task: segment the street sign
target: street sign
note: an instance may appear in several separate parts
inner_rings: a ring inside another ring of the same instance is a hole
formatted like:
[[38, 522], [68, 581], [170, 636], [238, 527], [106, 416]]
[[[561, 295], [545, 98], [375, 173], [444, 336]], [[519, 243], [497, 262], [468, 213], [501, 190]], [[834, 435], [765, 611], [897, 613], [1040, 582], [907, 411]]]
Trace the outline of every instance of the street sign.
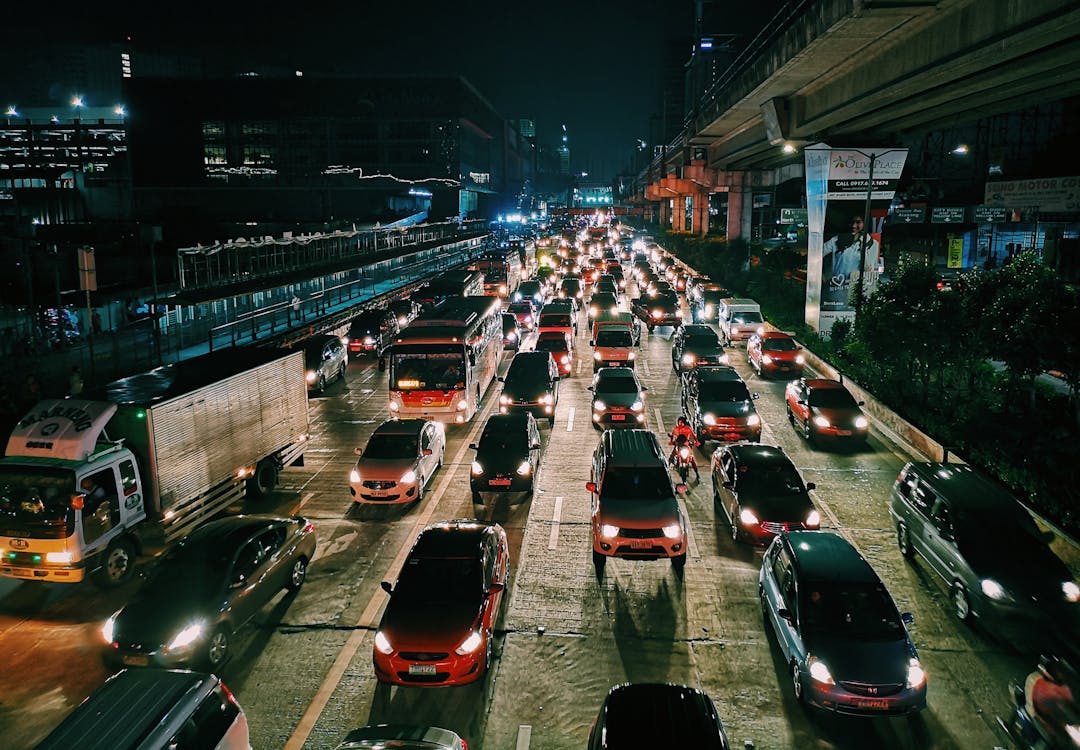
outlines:
[[926, 220], [926, 208], [896, 208], [890, 213], [887, 219], [888, 223], [899, 224], [924, 223]]
[[963, 223], [965, 211], [963, 207], [934, 207], [931, 213], [931, 223]]
[[806, 225], [808, 218], [808, 210], [804, 208], [780, 208], [780, 220], [781, 224], [793, 224]]
[[977, 223], [1004, 223], [1006, 219], [1006, 209], [1003, 207], [987, 206], [974, 206], [974, 221]]
[[80, 289], [88, 291], [97, 291], [96, 270], [96, 265], [94, 252], [94, 248], [90, 247], [80, 247], [77, 252], [78, 270]]

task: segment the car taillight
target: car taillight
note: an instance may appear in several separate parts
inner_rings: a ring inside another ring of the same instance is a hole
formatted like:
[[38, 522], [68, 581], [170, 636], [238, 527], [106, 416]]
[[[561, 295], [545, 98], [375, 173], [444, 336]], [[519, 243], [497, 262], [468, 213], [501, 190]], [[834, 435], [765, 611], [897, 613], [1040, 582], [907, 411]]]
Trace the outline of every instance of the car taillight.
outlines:
[[304, 533], [309, 533], [314, 531], [314, 526], [312, 522], [308, 521], [304, 527], [303, 530]]
[[219, 682], [219, 686], [226, 697], [228, 701], [239, 708], [239, 705], [231, 691], [227, 687], [224, 682]]

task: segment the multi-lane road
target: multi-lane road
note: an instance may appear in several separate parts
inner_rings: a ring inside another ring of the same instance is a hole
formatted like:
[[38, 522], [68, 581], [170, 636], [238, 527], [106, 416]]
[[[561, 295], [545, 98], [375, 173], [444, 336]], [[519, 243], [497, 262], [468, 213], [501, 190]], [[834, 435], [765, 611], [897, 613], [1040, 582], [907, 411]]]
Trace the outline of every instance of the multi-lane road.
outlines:
[[[717, 704], [734, 746], [750, 741], [758, 748], [990, 748], [1004, 744], [994, 717], [1008, 709], [1007, 681], [1022, 678], [1032, 661], [953, 618], [944, 590], [921, 564], [905, 562], [896, 548], [887, 513], [888, 491], [907, 457], [874, 434], [865, 450], [835, 454], [809, 447], [786, 422], [782, 381], [761, 380], [745, 364], [745, 348], [731, 349], [733, 362], [750, 387], [765, 425], [761, 441], [782, 446], [815, 489], [824, 527], [846, 535], [875, 567], [901, 608], [916, 616], [911, 631], [929, 675], [928, 709], [913, 719], [854, 719], [813, 713], [797, 706], [778, 650], [763, 626], [756, 592], [761, 552], [735, 544], [713, 506], [707, 456], [699, 456], [703, 476], [683, 498], [691, 532], [686, 573], [678, 577], [669, 563], [611, 560], [600, 580], [591, 565], [587, 481], [590, 455], [598, 440], [590, 416], [591, 351], [583, 324], [572, 377], [563, 382], [554, 428], [544, 427], [541, 465], [535, 497], [474, 509], [468, 487], [470, 448], [498, 400], [498, 382], [485, 395], [483, 409], [470, 425], [449, 428], [446, 460], [418, 507], [355, 508], [348, 493], [348, 471], [375, 426], [388, 417], [385, 376], [369, 358], [350, 363], [347, 380], [310, 399], [312, 434], [304, 467], [288, 468], [270, 503], [236, 510], [304, 515], [315, 523], [319, 546], [302, 591], [277, 597], [240, 634], [222, 676], [248, 714], [253, 748], [333, 748], [351, 728], [370, 723], [428, 723], [454, 729], [476, 750], [583, 748], [599, 705], [610, 686], [627, 681], [672, 681], [704, 688]], [[498, 628], [493, 669], [477, 684], [454, 688], [388, 687], [375, 680], [371, 658], [373, 631], [387, 599], [379, 581], [394, 579], [413, 537], [429, 521], [476, 516], [502, 524], [510, 538], [512, 569]], [[139, 581], [116, 590], [5, 581], [0, 582], [0, 734], [4, 748], [31, 747], [109, 675], [101, 660], [100, 624], [127, 600]], [[659, 433], [669, 431], [679, 413], [679, 377], [670, 369], [670, 328], [643, 336], [637, 369], [647, 392], [647, 427]]]

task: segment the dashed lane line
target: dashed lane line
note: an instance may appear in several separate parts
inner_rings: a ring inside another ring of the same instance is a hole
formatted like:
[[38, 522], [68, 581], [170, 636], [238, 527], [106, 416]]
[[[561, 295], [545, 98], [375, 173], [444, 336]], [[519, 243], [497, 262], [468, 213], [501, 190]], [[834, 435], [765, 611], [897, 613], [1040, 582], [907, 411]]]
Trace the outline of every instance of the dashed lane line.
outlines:
[[552, 526], [549, 539], [548, 550], [555, 550], [557, 547], [563, 500], [563, 496], [556, 496], [552, 520]]
[[516, 742], [515, 750], [529, 750], [531, 742], [531, 737], [532, 729], [531, 725], [519, 725], [519, 727]]
[[575, 414], [576, 410], [575, 407], [569, 407], [568, 412], [568, 418], [566, 430], [567, 432], [571, 432], [573, 429]]

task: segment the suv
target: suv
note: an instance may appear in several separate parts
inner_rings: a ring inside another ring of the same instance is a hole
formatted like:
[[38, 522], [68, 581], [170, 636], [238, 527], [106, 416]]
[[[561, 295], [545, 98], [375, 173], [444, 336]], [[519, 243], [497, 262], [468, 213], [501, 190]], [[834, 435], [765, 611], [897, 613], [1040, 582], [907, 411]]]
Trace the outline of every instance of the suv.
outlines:
[[592, 558], [598, 575], [602, 574], [607, 557], [613, 556], [639, 560], [670, 558], [675, 569], [680, 572], [686, 563], [687, 537], [686, 522], [679, 507], [677, 495], [688, 490], [685, 484], [672, 485], [667, 463], [656, 435], [648, 430], [632, 429], [604, 432], [593, 454], [590, 481], [585, 484], [591, 495]]
[[788, 669], [797, 702], [836, 713], [871, 716], [911, 714], [926, 708], [926, 675], [905, 625], [914, 621], [911, 613], [901, 613], [873, 568], [850, 543], [838, 535], [821, 531], [796, 531], [779, 534], [766, 551], [759, 574], [759, 595], [764, 618], [775, 636]]
[[706, 283], [693, 286], [688, 293], [688, 303], [691, 309], [692, 317], [695, 322], [706, 323], [718, 323], [720, 301], [732, 297], [732, 293], [724, 287], [714, 284]]
[[300, 344], [305, 357], [305, 375], [308, 391], [324, 392], [327, 382], [335, 378], [345, 381], [348, 359], [348, 354], [340, 338], [332, 334], [323, 334], [311, 337]]
[[590, 342], [594, 348], [593, 359], [593, 369], [594, 373], [602, 367], [612, 367], [625, 366], [635, 368], [636, 353], [634, 349], [635, 342], [631, 329], [623, 323], [617, 323], [597, 324], [595, 338]]
[[787, 416], [792, 425], [810, 442], [826, 439], [861, 444], [866, 440], [870, 423], [860, 409], [862, 401], [857, 402], [840, 382], [834, 380], [803, 378], [788, 384], [785, 395]]
[[1006, 491], [965, 464], [908, 463], [899, 474], [891, 492], [890, 511], [901, 553], [910, 560], [917, 554], [949, 586], [953, 612], [964, 622], [978, 616], [988, 627], [1019, 644], [1034, 643], [1038, 635], [1078, 633], [1080, 588], [1064, 563], [1055, 556], [1027, 510]]
[[689, 324], [678, 329], [672, 338], [671, 358], [673, 370], [679, 372], [699, 366], [728, 364], [728, 356], [712, 328], [703, 324]]
[[750, 366], [763, 376], [770, 375], [802, 376], [805, 359], [792, 336], [778, 331], [766, 331], [759, 334], [755, 333], [747, 340], [747, 359]]
[[683, 374], [681, 391], [682, 409], [703, 447], [707, 440], [726, 441], [759, 441], [761, 433], [761, 421], [753, 403], [759, 394], [749, 392], [745, 383], [731, 366], [709, 366], [687, 371]]
[[550, 426], [554, 425], [560, 379], [558, 369], [550, 352], [542, 351], [518, 352], [513, 358], [505, 376], [498, 379], [504, 384], [499, 400], [501, 414], [505, 414], [520, 411], [530, 412], [538, 419], [547, 418]]
[[352, 320], [346, 340], [349, 351], [355, 354], [370, 352], [378, 357], [391, 344], [400, 329], [398, 318], [389, 309], [369, 309]]
[[696, 750], [729, 750], [730, 746], [721, 720], [713, 702], [704, 691], [682, 685], [650, 683], [628, 684], [615, 685], [607, 695], [593, 724], [587, 746], [588, 750], [637, 750], [641, 748], [692, 748]]
[[733, 540], [767, 544], [779, 532], [802, 529], [819, 529], [820, 515], [811, 502], [808, 492], [816, 487], [814, 483], [804, 483], [796, 467], [780, 447], [741, 443], [717, 448], [712, 457], [712, 478], [714, 505], [725, 512]]

